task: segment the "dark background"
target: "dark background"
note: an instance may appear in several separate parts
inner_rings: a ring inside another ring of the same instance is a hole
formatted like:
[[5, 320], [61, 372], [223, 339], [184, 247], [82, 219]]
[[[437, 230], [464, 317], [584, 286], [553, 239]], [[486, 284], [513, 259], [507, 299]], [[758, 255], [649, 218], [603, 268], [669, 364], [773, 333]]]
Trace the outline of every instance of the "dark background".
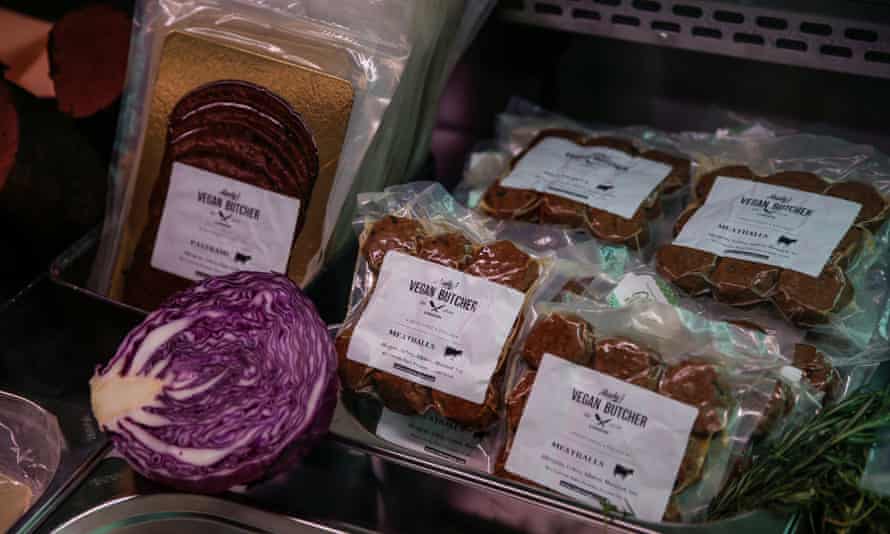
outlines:
[[[442, 99], [433, 136], [432, 153], [436, 177], [450, 188], [458, 182], [468, 152], [479, 142], [492, 138], [495, 118], [515, 95], [580, 120], [616, 125], [645, 124], [668, 130], [712, 129], [726, 125], [728, 111], [816, 133], [826, 133], [877, 146], [889, 153], [890, 80], [808, 69], [567, 33], [503, 22], [494, 14], [453, 72]], [[47, 150], [21, 150], [39, 157], [54, 146], [74, 152], [75, 157], [63, 158], [54, 166], [42, 164], [36, 171], [47, 182], [92, 184], [107, 173], [117, 117], [117, 105], [89, 119], [73, 120], [54, 114], [54, 103], [23, 97], [19, 121], [37, 132], [23, 137], [23, 143], [47, 138], [40, 132], [50, 132]], [[88, 227], [76, 225], [61, 229], [57, 236], [33, 231], [5, 213], [0, 200], [0, 223], [7, 228], [0, 235], [0, 253], [17, 259], [1, 265], [0, 299], [15, 292]], [[61, 2], [35, 2], [31, 0], [7, 0], [0, 5], [51, 21], [88, 2], [80, 0]], [[327, 294], [321, 303], [325, 317], [335, 321], [345, 301], [346, 287], [334, 295]], [[321, 285], [348, 286], [340, 279], [351, 275], [351, 254], [338, 259], [344, 267], [328, 274]], [[107, 2], [132, 13], [133, 0], [116, 0]]]

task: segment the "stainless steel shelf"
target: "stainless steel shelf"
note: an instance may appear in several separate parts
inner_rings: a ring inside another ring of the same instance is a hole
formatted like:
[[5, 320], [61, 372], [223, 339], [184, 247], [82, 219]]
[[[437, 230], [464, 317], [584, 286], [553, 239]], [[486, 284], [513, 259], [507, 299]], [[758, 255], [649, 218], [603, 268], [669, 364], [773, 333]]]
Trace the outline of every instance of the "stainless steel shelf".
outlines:
[[890, 3], [835, 0], [828, 3], [812, 2], [723, 2], [690, 0], [501, 0], [498, 11], [499, 16], [509, 21], [571, 32], [783, 64], [890, 79]]
[[[357, 525], [381, 532], [485, 532], [495, 534], [541, 534], [560, 531], [584, 534], [686, 534], [733, 534], [751, 532], [783, 532], [790, 517], [761, 511], [748, 513], [726, 521], [693, 525], [640, 522], [613, 517], [558, 494], [514, 483], [396, 446], [374, 435], [348, 406], [341, 401], [333, 417], [329, 436], [301, 465], [288, 473], [224, 497], [275, 513], [318, 520], [327, 525]], [[90, 305], [95, 311], [80, 320], [106, 326], [115, 318], [123, 323], [105, 333], [117, 341], [141, 318], [141, 314], [85, 289], [82, 284], [93, 260], [98, 232], [93, 232], [67, 250], [51, 265], [49, 277], [58, 287], [43, 283], [40, 288], [59, 291], [61, 297], [72, 302], [66, 309], [73, 313]], [[89, 462], [90, 476], [72, 496], [62, 502], [55, 514], [42, 522], [37, 533], [49, 532], [82, 511], [121, 497], [153, 494], [167, 490], [137, 476], [119, 460], [105, 459], [96, 468], [97, 461]], [[89, 360], [80, 364], [88, 370], [95, 368], [95, 358], [104, 358], [112, 349], [89, 346], [82, 350], [73, 346], [73, 353]], [[46, 303], [32, 303], [32, 310], [47, 309]], [[85, 410], [89, 401], [83, 399]]]

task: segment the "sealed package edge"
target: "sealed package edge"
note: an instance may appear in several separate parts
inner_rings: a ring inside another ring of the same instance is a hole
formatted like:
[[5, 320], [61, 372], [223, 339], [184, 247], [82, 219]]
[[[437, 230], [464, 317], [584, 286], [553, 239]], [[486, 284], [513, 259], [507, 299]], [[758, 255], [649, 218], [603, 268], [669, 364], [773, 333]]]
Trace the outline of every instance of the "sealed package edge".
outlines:
[[321, 264], [325, 246], [363, 156], [400, 77], [411, 46], [406, 31], [411, 22], [412, 2], [389, 0], [351, 11], [347, 5], [332, 9], [307, 2], [201, 1], [146, 0], [138, 5], [128, 78], [112, 176], [114, 190], [91, 283], [101, 292], [138, 308], [153, 309], [172, 293], [206, 277], [241, 270], [279, 271], [301, 285], [309, 281]]
[[581, 300], [568, 303], [539, 303], [532, 309], [515, 346], [522, 357], [516, 360], [506, 400], [505, 436], [494, 474], [537, 486], [543, 486], [596, 507], [607, 508], [648, 521], [697, 521], [729, 475], [736, 459], [743, 455], [756, 435], [770, 431], [766, 426], [778, 424], [791, 410], [790, 397], [776, 396], [783, 362], [776, 352], [745, 353], [738, 347], [718, 347], [708, 332], [688, 330], [672, 305], [655, 302], [637, 302], [617, 310]]
[[[346, 391], [377, 400], [387, 409], [372, 418], [380, 436], [390, 438], [406, 433], [398, 429], [409, 423], [394, 415], [436, 417], [457, 425], [453, 430], [486, 431], [502, 416], [503, 382], [512, 345], [531, 295], [546, 284], [554, 250], [571, 243], [572, 236], [554, 229], [545, 240], [538, 234], [477, 215], [456, 204], [440, 185], [420, 182], [359, 196], [358, 216], [359, 252], [348, 314], [336, 338], [341, 380]], [[414, 424], [416, 431], [429, 424], [442, 424], [433, 422]], [[489, 462], [482, 462], [481, 469], [487, 469]], [[547, 241], [546, 251], [538, 245]]]

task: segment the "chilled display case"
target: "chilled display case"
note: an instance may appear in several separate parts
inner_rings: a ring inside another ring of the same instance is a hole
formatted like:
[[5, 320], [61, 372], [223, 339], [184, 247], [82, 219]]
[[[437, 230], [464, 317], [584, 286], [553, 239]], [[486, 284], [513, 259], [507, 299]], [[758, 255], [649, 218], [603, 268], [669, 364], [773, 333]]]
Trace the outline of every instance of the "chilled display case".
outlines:
[[[515, 96], [587, 123], [617, 126], [644, 124], [667, 131], [725, 129], [762, 122], [774, 128], [837, 136], [890, 152], [886, 95], [890, 93], [890, 2], [844, 1], [823, 2], [615, 0], [503, 0], [498, 5], [454, 72], [440, 103], [429, 165], [416, 178], [435, 178], [449, 187], [458, 183], [469, 150], [491, 137], [495, 118]], [[97, 228], [60, 255], [45, 272], [33, 272], [33, 280], [0, 307], [0, 389], [30, 399], [56, 415], [65, 441], [53, 482], [12, 529], [16, 532], [158, 531], [202, 528], [223, 531], [326, 532], [800, 532], [795, 515], [757, 511], [719, 522], [694, 525], [643, 522], [614, 518], [560, 495], [464, 469], [459, 465], [393, 445], [371, 433], [356, 408], [340, 403], [328, 439], [298, 468], [276, 479], [214, 497], [182, 496], [142, 478], [117, 457], [90, 415], [88, 381], [96, 365], [107, 360], [127, 331], [143, 319], [142, 311], [92, 292], [87, 285], [101, 232]], [[356, 254], [355, 241], [334, 256], [307, 290], [332, 330], [343, 320]]]

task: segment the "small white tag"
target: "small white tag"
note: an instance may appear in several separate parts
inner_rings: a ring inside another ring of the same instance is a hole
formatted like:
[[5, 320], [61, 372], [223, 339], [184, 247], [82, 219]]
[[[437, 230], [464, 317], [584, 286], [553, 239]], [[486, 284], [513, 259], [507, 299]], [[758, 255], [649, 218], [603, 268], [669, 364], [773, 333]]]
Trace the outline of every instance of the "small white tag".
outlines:
[[618, 150], [602, 147], [586, 147], [565, 139], [553, 137], [542, 140], [523, 156], [502, 183], [506, 187], [529, 189], [562, 197], [630, 219], [649, 195], [670, 173], [672, 167], [642, 158], [636, 158]]
[[376, 430], [377, 436], [390, 442], [411, 450], [435, 456], [446, 461], [486, 471], [489, 463], [480, 447], [481, 437], [475, 433], [463, 429], [454, 423], [431, 412], [427, 412], [425, 415], [411, 416], [402, 415], [384, 408]]
[[222, 275], [238, 271], [270, 271], [281, 273], [286, 272], [300, 207], [299, 200], [181, 163], [173, 162], [169, 187], [151, 260], [152, 267], [195, 281], [211, 276]]
[[659, 521], [663, 517], [697, 412], [695, 408], [546, 353], [542, 361], [518, 428], [506, 466], [507, 470], [581, 501], [599, 507], [605, 502], [642, 520]]
[[514, 289], [446, 267], [392, 250], [385, 257], [376, 286], [366, 310], [360, 317], [348, 349], [347, 358], [480, 405], [484, 401], [488, 386], [504, 345], [524, 301], [524, 295]]
[[724, 177], [718, 177], [705, 202], [687, 222], [673, 244], [702, 250], [721, 256], [756, 262], [792, 270], [814, 277], [819, 276], [834, 250], [851, 226], [861, 208], [860, 204], [846, 200], [748, 180]]
[[663, 292], [659, 287], [655, 278], [648, 275], [638, 275], [633, 273], [629, 273], [624, 276], [616, 287], [612, 291], [617, 306], [624, 306], [636, 302], [657, 302], [669, 304], [669, 301]]

